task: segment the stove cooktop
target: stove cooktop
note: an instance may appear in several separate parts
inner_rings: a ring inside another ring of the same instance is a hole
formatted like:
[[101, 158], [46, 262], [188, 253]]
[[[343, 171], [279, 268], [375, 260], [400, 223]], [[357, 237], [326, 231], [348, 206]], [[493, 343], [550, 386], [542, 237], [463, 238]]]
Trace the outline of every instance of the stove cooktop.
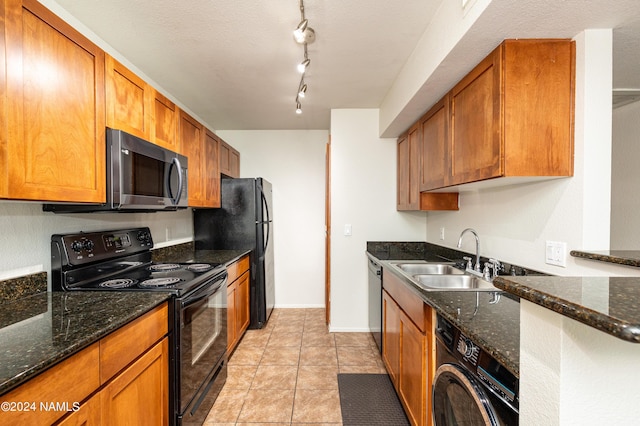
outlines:
[[152, 263], [151, 258], [152, 238], [148, 228], [136, 228], [129, 230], [59, 235], [52, 235], [52, 290], [57, 291], [86, 290], [127, 291], [131, 290], [144, 291], [162, 291], [177, 294], [185, 294], [224, 271], [224, 265], [197, 263]]

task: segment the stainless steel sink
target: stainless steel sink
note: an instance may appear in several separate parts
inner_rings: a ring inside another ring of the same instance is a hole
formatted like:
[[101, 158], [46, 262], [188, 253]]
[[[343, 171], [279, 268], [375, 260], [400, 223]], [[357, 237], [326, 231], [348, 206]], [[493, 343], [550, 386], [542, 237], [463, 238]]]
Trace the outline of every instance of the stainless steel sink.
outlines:
[[420, 274], [429, 275], [453, 275], [464, 274], [464, 271], [457, 268], [450, 264], [442, 264], [420, 263], [400, 263], [395, 265], [409, 275], [416, 275]]
[[426, 290], [439, 290], [454, 291], [458, 290], [477, 291], [498, 291], [490, 282], [478, 277], [469, 275], [414, 275], [413, 277], [419, 286]]
[[415, 261], [402, 261], [392, 262], [392, 265], [401, 270], [406, 275], [412, 276], [417, 274], [432, 275], [449, 275], [464, 274], [463, 270], [456, 268], [454, 262], [430, 262], [417, 260]]

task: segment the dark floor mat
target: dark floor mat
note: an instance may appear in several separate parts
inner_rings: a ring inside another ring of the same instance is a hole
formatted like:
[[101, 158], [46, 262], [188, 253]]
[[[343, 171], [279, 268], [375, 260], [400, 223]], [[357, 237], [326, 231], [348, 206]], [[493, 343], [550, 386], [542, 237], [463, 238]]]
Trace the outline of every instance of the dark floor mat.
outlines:
[[384, 374], [338, 374], [338, 381], [343, 425], [376, 425], [393, 426], [410, 425], [388, 375]]

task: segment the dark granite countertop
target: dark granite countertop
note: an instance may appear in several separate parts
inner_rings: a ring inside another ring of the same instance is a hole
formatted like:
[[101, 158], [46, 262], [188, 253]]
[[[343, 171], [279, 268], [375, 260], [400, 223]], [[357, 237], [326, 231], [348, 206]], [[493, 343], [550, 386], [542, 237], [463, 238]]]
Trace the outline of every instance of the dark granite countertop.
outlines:
[[227, 265], [250, 253], [252, 250], [195, 250], [193, 242], [181, 244], [157, 249], [152, 251], [152, 260], [155, 262], [184, 262], [207, 263], [223, 264]]
[[250, 253], [250, 250], [196, 250], [193, 254], [193, 261], [199, 263], [223, 263], [227, 265], [236, 261], [242, 257]]
[[[395, 274], [394, 268], [387, 268], [397, 276], [438, 313], [450, 321], [458, 328], [514, 374], [519, 377], [519, 335], [520, 312], [518, 298], [501, 291], [493, 292], [425, 291], [400, 274]], [[425, 260], [429, 261], [458, 260], [461, 253], [454, 250], [426, 243], [368, 243], [367, 254], [377, 259], [384, 269], [387, 261], [400, 260]], [[500, 294], [497, 303], [491, 303], [494, 292]]]
[[573, 257], [586, 259], [635, 267], [640, 267], [640, 250], [616, 250], [594, 251], [586, 251], [572, 250], [570, 253]]
[[93, 343], [148, 311], [168, 299], [171, 295], [158, 292], [138, 292], [93, 291], [89, 292], [48, 292], [40, 293], [4, 304], [0, 313], [0, 395], [5, 393], [59, 362]]
[[494, 279], [494, 285], [521, 298], [532, 302], [587, 325], [624, 340], [635, 343], [640, 343], [640, 277], [515, 277], [505, 276]]

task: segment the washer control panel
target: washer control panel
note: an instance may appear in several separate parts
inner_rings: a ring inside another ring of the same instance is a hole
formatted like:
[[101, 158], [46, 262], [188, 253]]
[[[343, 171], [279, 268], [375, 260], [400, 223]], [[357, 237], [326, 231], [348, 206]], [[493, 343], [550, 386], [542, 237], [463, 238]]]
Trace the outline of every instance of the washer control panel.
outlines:
[[478, 357], [480, 353], [480, 347], [474, 343], [469, 339], [462, 334], [460, 334], [458, 339], [457, 348], [458, 352], [462, 355], [463, 359], [468, 362], [474, 366], [476, 366], [478, 362]]

